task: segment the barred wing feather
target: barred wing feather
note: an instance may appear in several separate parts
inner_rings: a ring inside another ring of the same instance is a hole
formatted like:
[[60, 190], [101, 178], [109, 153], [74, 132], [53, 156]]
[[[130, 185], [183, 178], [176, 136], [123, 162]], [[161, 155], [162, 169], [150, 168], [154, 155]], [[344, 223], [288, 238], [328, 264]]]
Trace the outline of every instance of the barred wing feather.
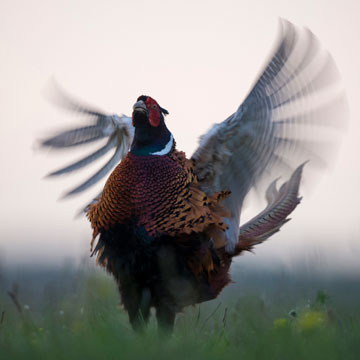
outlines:
[[114, 154], [106, 164], [94, 174], [85, 181], [70, 191], [65, 194], [65, 197], [83, 192], [103, 178], [114, 168], [117, 163], [123, 159], [129, 150], [134, 134], [131, 118], [124, 115], [108, 115], [87, 106], [81, 104], [73, 100], [58, 88], [56, 88], [56, 95], [55, 99], [58, 105], [68, 110], [86, 115], [90, 124], [86, 126], [67, 130], [62, 132], [42, 141], [40, 145], [56, 150], [70, 148], [107, 138], [107, 143], [95, 151], [81, 159], [56, 171], [51, 172], [48, 176], [57, 176], [70, 173], [85, 167], [103, 156], [111, 150], [115, 148]]
[[239, 238], [239, 230], [240, 214], [244, 199], [252, 187], [274, 175], [289, 175], [300, 163], [318, 157], [320, 146], [314, 134], [314, 126], [337, 126], [346, 120], [346, 98], [340, 87], [340, 78], [335, 64], [329, 53], [323, 49], [315, 36], [308, 29], [300, 29], [285, 20], [280, 20], [281, 30], [279, 40], [270, 60], [246, 98], [235, 113], [228, 117], [224, 122], [214, 125], [200, 140], [199, 146], [192, 158], [195, 162], [195, 171], [198, 176], [204, 190], [210, 193], [222, 189], [229, 189], [233, 194], [223, 203], [232, 211], [232, 217], [227, 220], [229, 227], [227, 234], [227, 250], [232, 253]]

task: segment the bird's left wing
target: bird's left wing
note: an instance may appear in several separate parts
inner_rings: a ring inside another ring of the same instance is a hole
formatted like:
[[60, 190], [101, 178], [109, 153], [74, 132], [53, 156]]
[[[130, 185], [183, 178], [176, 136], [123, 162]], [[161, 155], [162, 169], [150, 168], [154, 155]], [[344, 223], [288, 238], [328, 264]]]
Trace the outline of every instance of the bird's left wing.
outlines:
[[280, 20], [281, 31], [278, 43], [269, 61], [247, 97], [234, 114], [228, 117], [224, 122], [216, 124], [200, 139], [200, 145], [192, 157], [195, 163], [195, 170], [204, 191], [210, 193], [222, 190], [230, 190], [233, 194], [223, 203], [232, 213], [231, 219], [226, 220], [229, 226], [227, 233], [227, 250], [233, 251], [239, 237], [239, 218], [244, 199], [251, 188], [270, 175], [276, 177], [283, 175], [290, 175], [294, 168], [308, 159], [312, 160], [319, 154], [321, 139], [329, 140], [325, 135], [328, 127], [346, 122], [346, 99], [339, 86], [340, 78], [334, 61], [329, 53], [323, 49], [318, 40], [308, 29], [300, 29], [285, 20]]
[[63, 174], [67, 174], [85, 167], [96, 160], [100, 158], [111, 150], [115, 149], [113, 154], [109, 161], [102, 166], [98, 171], [82, 183], [65, 194], [65, 197], [80, 193], [92, 186], [108, 174], [115, 166], [119, 161], [123, 159], [129, 150], [134, 134], [134, 129], [131, 118], [124, 115], [108, 115], [98, 110], [76, 102], [63, 92], [56, 88], [55, 100], [57, 104], [66, 109], [78, 113], [80, 113], [88, 117], [88, 122], [85, 126], [69, 129], [61, 132], [51, 137], [41, 141], [41, 146], [56, 150], [76, 147], [103, 139], [107, 139], [106, 143], [102, 146], [83, 158], [73, 163], [58, 170], [51, 172], [48, 176], [58, 176]]

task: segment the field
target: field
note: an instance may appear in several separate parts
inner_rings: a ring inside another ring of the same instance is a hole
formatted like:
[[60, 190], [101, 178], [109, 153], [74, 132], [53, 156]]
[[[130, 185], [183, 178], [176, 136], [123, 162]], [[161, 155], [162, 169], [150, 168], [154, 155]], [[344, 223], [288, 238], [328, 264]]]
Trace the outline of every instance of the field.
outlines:
[[75, 266], [70, 263], [59, 269], [43, 268], [1, 269], [0, 274], [0, 359], [171, 359], [269, 359], [360, 359], [360, 281], [357, 277], [313, 275], [310, 271], [300, 276], [295, 272], [289, 273], [283, 269], [268, 271], [237, 266], [233, 277], [237, 282], [227, 288], [217, 300], [188, 308], [178, 316], [174, 334], [167, 338], [158, 336], [154, 319], [150, 323], [147, 331], [141, 335], [134, 334], [128, 323], [126, 314], [118, 304], [118, 294], [114, 283], [110, 277], [89, 265]]

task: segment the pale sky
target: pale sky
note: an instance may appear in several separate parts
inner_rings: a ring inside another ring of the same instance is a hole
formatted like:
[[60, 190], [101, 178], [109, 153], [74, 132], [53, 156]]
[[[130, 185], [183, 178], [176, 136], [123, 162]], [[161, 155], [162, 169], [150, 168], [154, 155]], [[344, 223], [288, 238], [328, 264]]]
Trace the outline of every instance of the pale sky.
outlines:
[[[2, 168], [1, 189], [0, 261], [27, 263], [62, 263], [65, 257], [78, 257], [87, 253], [91, 232], [87, 219], [74, 220], [74, 213], [99, 191], [99, 187], [68, 201], [57, 201], [61, 193], [75, 185], [94, 171], [96, 166], [77, 175], [54, 180], [44, 180], [43, 176], [50, 171], [76, 159], [80, 153], [45, 154], [36, 148], [36, 140], [60, 128], [81, 124], [81, 119], [58, 110], [43, 97], [48, 83], [52, 76], [71, 94], [108, 112], [130, 114], [133, 103], [140, 94], [151, 95], [170, 112], [166, 122], [176, 139], [178, 147], [190, 156], [196, 147], [198, 138], [212, 123], [222, 121], [235, 110], [244, 98], [268, 56], [276, 38], [279, 17], [285, 18], [298, 25], [310, 28], [334, 57], [340, 71], [347, 94], [350, 111], [348, 130], [342, 136], [342, 144], [337, 157], [311, 194], [307, 194], [282, 231], [257, 249], [257, 256], [247, 255], [239, 259], [253, 264], [278, 263], [287, 265], [305, 261], [315, 262], [343, 271], [360, 270], [360, 226], [358, 206], [360, 199], [359, 123], [360, 65], [360, 2], [355, 0], [237, 1], [95, 1], [84, 0], [72, 1], [56, 0], [36, 1], [2, 0], [0, 4], [0, 56], [2, 65], [0, 69], [1, 123], [0, 155]], [[254, 215], [262, 208], [249, 206], [244, 216]]]

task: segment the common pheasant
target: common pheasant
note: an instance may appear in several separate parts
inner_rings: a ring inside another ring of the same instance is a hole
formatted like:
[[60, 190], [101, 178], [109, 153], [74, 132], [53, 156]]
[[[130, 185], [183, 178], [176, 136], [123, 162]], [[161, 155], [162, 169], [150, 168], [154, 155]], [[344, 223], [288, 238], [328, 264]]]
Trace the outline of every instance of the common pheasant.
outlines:
[[[330, 110], [335, 101], [319, 104], [316, 100], [319, 93], [338, 84], [339, 79], [335, 64], [330, 56], [308, 30], [301, 30], [283, 20], [280, 39], [270, 60], [249, 94], [234, 114], [221, 123], [215, 125], [201, 138], [199, 147], [190, 159], [176, 149], [175, 139], [165, 124], [165, 116], [169, 113], [149, 96], [140, 96], [134, 105], [132, 117], [109, 115], [76, 103], [63, 94], [58, 93], [58, 100], [67, 108], [86, 114], [96, 120], [92, 125], [63, 132], [43, 141], [42, 146], [55, 148], [72, 147], [107, 137], [107, 143], [93, 154], [49, 175], [59, 175], [82, 168], [115, 147], [115, 153], [106, 165], [87, 181], [67, 194], [71, 195], [83, 191], [100, 179], [120, 161], [107, 180], [101, 193], [85, 209], [93, 230], [91, 251], [97, 258], [97, 262], [113, 275], [119, 287], [122, 301], [134, 329], [140, 329], [148, 320], [151, 307], [155, 307], [159, 328], [172, 330], [176, 314], [186, 306], [214, 299], [231, 280], [229, 270], [233, 257], [264, 241], [280, 229], [300, 201], [298, 194], [303, 164], [297, 167], [278, 191], [274, 180], [266, 191], [267, 206], [262, 212], [240, 227], [240, 214], [244, 199], [252, 187], [264, 179], [268, 173], [280, 172], [285, 163], [284, 158], [291, 163], [303, 161], [300, 156], [309, 154], [307, 138], [299, 139], [297, 125], [302, 130], [332, 118]], [[336, 99], [336, 108], [344, 109], [346, 101], [342, 93]]]

